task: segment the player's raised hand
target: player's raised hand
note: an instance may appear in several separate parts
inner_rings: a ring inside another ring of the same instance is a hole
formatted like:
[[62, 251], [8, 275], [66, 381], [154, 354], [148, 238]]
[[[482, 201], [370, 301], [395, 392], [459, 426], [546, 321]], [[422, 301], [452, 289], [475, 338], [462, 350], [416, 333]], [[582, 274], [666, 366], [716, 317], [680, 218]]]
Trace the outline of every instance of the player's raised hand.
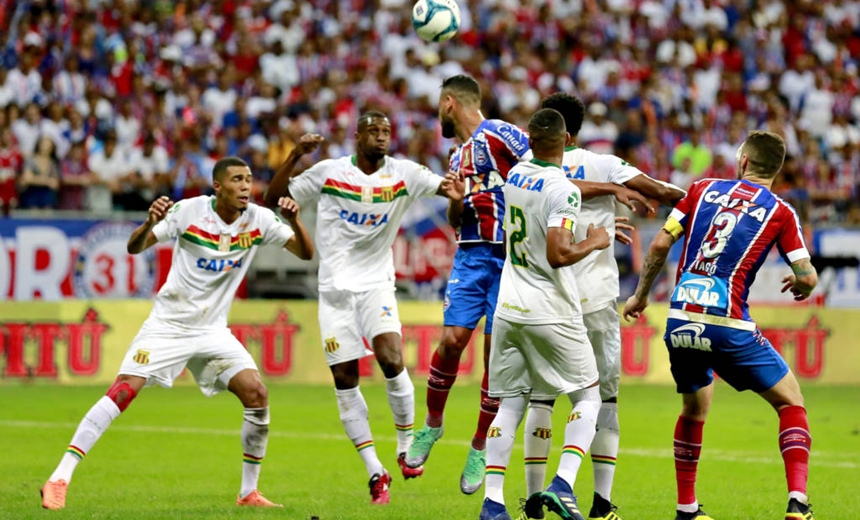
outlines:
[[809, 297], [810, 293], [803, 292], [797, 285], [797, 280], [795, 275], [791, 274], [783, 278], [782, 281], [784, 284], [780, 292], [785, 293], [786, 291], [790, 291], [794, 297], [794, 301], [802, 301]]
[[149, 209], [149, 213], [148, 217], [149, 223], [153, 225], [158, 223], [166, 217], [167, 213], [174, 204], [167, 196], [161, 196], [153, 202]]
[[299, 204], [294, 200], [288, 197], [281, 197], [278, 201], [278, 205], [281, 215], [290, 222], [294, 222], [298, 218], [300, 210]]
[[637, 319], [641, 317], [642, 313], [649, 303], [647, 296], [644, 300], [640, 300], [635, 294], [633, 296], [629, 297], [623, 310], [622, 314], [626, 321], [629, 322], [631, 317]]
[[634, 226], [625, 223], [629, 221], [629, 217], [615, 217], [615, 240], [620, 243], [626, 245], [632, 244], [632, 238], [624, 232], [631, 232], [635, 230]]
[[465, 196], [465, 182], [463, 177], [457, 172], [449, 171], [445, 176], [440, 187], [440, 193], [452, 200], [457, 201], [462, 201]]
[[306, 133], [301, 136], [295, 148], [296, 152], [300, 155], [304, 155], [312, 152], [318, 148], [325, 139], [321, 135], [317, 134]]
[[637, 191], [627, 188], [623, 186], [619, 186], [615, 194], [616, 199], [621, 203], [625, 205], [633, 211], [637, 210], [636, 206], [633, 202], [637, 202], [640, 204], [646, 209], [648, 213], [654, 213], [655, 211], [648, 198]]
[[588, 226], [586, 238], [595, 241], [595, 249], [602, 250], [608, 248], [611, 242], [610, 237], [605, 227], [595, 227], [593, 223]]

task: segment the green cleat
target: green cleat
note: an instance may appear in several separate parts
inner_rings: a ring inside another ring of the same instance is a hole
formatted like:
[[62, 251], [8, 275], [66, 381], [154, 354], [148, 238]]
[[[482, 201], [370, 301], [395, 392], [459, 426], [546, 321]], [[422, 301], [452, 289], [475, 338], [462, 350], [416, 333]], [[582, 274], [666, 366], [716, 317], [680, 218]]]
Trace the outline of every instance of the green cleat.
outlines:
[[405, 460], [406, 465], [411, 468], [417, 468], [423, 465], [428, 458], [431, 450], [435, 442], [441, 438], [443, 433], [443, 427], [434, 428], [425, 425], [413, 435], [412, 443], [407, 452]]
[[486, 450], [477, 450], [472, 447], [470, 447], [465, 467], [461, 475], [460, 486], [462, 493], [469, 495], [475, 493], [482, 485], [484, 480], [486, 468]]

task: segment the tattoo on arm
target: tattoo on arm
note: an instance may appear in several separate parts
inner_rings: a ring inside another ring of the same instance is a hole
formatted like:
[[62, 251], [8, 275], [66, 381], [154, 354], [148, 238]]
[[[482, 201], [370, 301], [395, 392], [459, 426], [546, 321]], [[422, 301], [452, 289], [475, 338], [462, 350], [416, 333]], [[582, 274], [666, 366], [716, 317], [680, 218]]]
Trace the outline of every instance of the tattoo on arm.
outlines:
[[806, 276], [815, 273], [815, 269], [808, 258], [804, 258], [795, 263], [792, 263], [791, 266], [793, 272], [797, 277]]
[[639, 299], [647, 298], [653, 283], [655, 279], [662, 269], [665, 262], [665, 256], [659, 255], [650, 250], [644, 262], [643, 268], [636, 291], [636, 294]]

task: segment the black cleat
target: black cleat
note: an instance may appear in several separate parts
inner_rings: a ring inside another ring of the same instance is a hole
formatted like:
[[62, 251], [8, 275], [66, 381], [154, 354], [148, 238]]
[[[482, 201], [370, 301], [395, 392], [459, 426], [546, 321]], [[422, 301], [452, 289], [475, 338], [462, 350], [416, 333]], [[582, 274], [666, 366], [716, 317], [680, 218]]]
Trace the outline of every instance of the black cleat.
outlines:
[[675, 520], [714, 520], [709, 516], [702, 510], [700, 505], [698, 510], [694, 513], [689, 513], [680, 511], [676, 511], [676, 515]]
[[796, 499], [793, 498], [789, 500], [785, 520], [814, 520], [811, 505], [802, 503]]
[[605, 499], [595, 491], [594, 496], [593, 504], [589, 513], [588, 519], [591, 520], [622, 520], [621, 519], [616, 512], [618, 507], [613, 504], [609, 501]]

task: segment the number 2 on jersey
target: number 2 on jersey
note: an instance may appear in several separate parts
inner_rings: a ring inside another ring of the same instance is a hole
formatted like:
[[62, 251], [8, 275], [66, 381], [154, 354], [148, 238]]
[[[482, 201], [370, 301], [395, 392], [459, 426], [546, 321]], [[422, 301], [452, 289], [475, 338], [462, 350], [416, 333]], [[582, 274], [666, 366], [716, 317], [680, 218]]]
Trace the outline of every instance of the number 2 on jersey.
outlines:
[[701, 247], [701, 252], [703, 257], [711, 259], [718, 257], [723, 251], [736, 226], [738, 218], [734, 213], [728, 212], [721, 212], [716, 215], [713, 220], [709, 231], [706, 238]]
[[[510, 222], [512, 229], [509, 239], [509, 253], [512, 265], [520, 267], [529, 267], [526, 253], [517, 254], [517, 245], [525, 240], [527, 232], [526, 225], [526, 220], [522, 209], [516, 206], [508, 206], [508, 213], [510, 216]], [[517, 228], [514, 230], [513, 226]]]

